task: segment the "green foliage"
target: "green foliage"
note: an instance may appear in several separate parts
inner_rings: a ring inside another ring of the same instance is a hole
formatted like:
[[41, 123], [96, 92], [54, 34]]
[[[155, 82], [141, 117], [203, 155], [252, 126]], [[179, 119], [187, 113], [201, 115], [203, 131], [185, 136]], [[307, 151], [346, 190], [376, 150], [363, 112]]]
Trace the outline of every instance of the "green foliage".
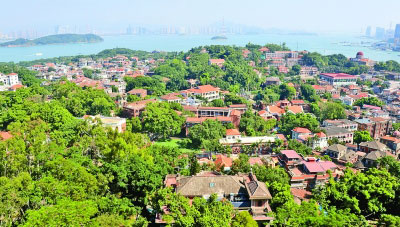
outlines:
[[252, 168], [253, 173], [254, 173], [259, 181], [266, 182], [268, 186], [269, 185], [273, 182], [277, 182], [283, 184], [289, 184], [289, 177], [287, 173], [284, 168], [280, 168], [278, 167], [274, 168], [263, 166], [256, 165], [252, 166]]
[[280, 92], [280, 99], [282, 100], [286, 99], [290, 100], [293, 99], [296, 94], [296, 90], [295, 88], [290, 86], [286, 84], [282, 84], [279, 86]]
[[246, 133], [246, 135], [251, 136], [258, 136], [265, 135], [270, 132], [270, 130], [274, 128], [277, 122], [275, 119], [265, 120], [257, 114], [252, 112], [253, 111], [249, 110], [242, 114], [239, 127], [239, 130]]
[[146, 77], [142, 76], [144, 77], [135, 77], [137, 78], [125, 77], [124, 79], [127, 84], [126, 86], [126, 90], [127, 92], [133, 89], [143, 88], [144, 89], [148, 90], [149, 94], [160, 95], [162, 95], [166, 93], [166, 86], [165, 84], [161, 82], [161, 80], [156, 77]]
[[20, 81], [21, 81], [23, 85], [29, 86], [38, 85], [41, 83], [41, 80], [36, 78], [36, 76], [37, 72], [28, 70], [24, 67], [11, 63], [0, 63], [0, 73], [8, 74], [13, 73], [17, 73]]
[[323, 122], [323, 120], [332, 119], [330, 120], [337, 119], [345, 119], [346, 117], [346, 115], [344, 107], [339, 103], [336, 103], [328, 102], [326, 103], [322, 103], [321, 106], [321, 116]]
[[361, 108], [364, 104], [371, 105], [381, 107], [384, 105], [384, 102], [380, 101], [378, 98], [374, 97], [372, 97], [364, 98], [366, 97], [362, 98], [358, 100], [353, 103], [353, 106], [361, 106]]
[[305, 155], [309, 155], [312, 154], [312, 149], [306, 145], [296, 140], [292, 139], [288, 141], [288, 149], [293, 150], [294, 150], [298, 153]]
[[399, 216], [395, 216], [386, 214], [382, 214], [378, 222], [378, 226], [393, 227], [400, 226], [400, 218]]
[[363, 216], [359, 216], [355, 214], [349, 212], [349, 210], [338, 210], [334, 208], [329, 209], [325, 211], [320, 211], [319, 207], [315, 201], [311, 200], [310, 202], [304, 202], [300, 205], [292, 203], [279, 208], [277, 212], [274, 220], [272, 226], [338, 226], [368, 226], [368, 224]]
[[87, 43], [100, 42], [104, 40], [99, 36], [92, 34], [59, 34], [57, 35], [51, 35], [38, 38], [33, 40], [23, 39], [16, 39], [18, 40], [2, 43], [1, 42], [0, 46], [29, 46], [42, 45], [55, 44], [76, 43], [83, 43], [81, 42]]
[[372, 141], [373, 139], [368, 131], [355, 131], [354, 134], [353, 141], [358, 144], [363, 143], [361, 142], [365, 142]]
[[200, 148], [205, 148], [212, 143], [219, 143], [219, 139], [220, 139], [225, 135], [225, 131], [226, 131], [223, 125], [217, 120], [206, 119], [203, 123], [195, 125], [189, 129], [189, 138], [191, 139], [193, 146]]
[[301, 127], [306, 128], [316, 133], [319, 129], [319, 123], [318, 121], [313, 115], [304, 113], [292, 114], [294, 113], [287, 113], [282, 116], [282, 117], [279, 123], [279, 129], [283, 134], [287, 135], [291, 135], [291, 130], [295, 128], [296, 127]]
[[289, 51], [291, 50], [287, 47], [285, 42], [284, 42], [280, 45], [276, 44], [272, 44], [272, 43], [264, 45], [265, 47], [269, 49], [270, 52], [281, 51]]
[[179, 134], [181, 131], [182, 126], [184, 122], [184, 118], [178, 115], [175, 110], [173, 110], [169, 104], [164, 102], [158, 103], [151, 103], [147, 105], [145, 110], [142, 115], [143, 129], [151, 135], [151, 138], [158, 139], [156, 138], [166, 139], [171, 136]]
[[316, 95], [316, 91], [315, 90], [311, 85], [307, 84], [302, 84], [300, 87], [302, 98], [310, 102], [315, 102], [319, 100], [319, 96]]
[[363, 173], [358, 173], [354, 174], [351, 170], [347, 170], [339, 182], [331, 179], [326, 187], [318, 189], [314, 193], [316, 198], [326, 207], [329, 205], [337, 207], [339, 209], [350, 209], [351, 212], [357, 214], [377, 216], [391, 210], [393, 201], [396, 197], [396, 190], [399, 190], [400, 183], [397, 178], [393, 176], [385, 169], [378, 170], [378, 169], [373, 168]]
[[[199, 197], [195, 197], [192, 202], [192, 205], [189, 205], [189, 199], [171, 192], [169, 188], [168, 188], [157, 191], [152, 198], [152, 204], [156, 211], [162, 214], [163, 220], [167, 221], [169, 227], [173, 222], [173, 226], [230, 226], [233, 210], [232, 205], [227, 201], [217, 201], [217, 194], [212, 194], [208, 200]], [[169, 212], [165, 215], [163, 208], [164, 206], [168, 208]]]
[[381, 70], [395, 72], [400, 72], [400, 64], [397, 62], [393, 60], [388, 60], [390, 61], [382, 62], [378, 62], [374, 67], [375, 70]]
[[258, 227], [258, 225], [256, 221], [253, 218], [248, 211], [242, 211], [238, 213], [237, 213], [232, 221], [232, 222], [231, 226], [236, 227]]
[[234, 161], [232, 165], [232, 166], [231, 170], [232, 174], [242, 173], [246, 173], [250, 172], [249, 156], [245, 154], [239, 154], [239, 158], [235, 160]]

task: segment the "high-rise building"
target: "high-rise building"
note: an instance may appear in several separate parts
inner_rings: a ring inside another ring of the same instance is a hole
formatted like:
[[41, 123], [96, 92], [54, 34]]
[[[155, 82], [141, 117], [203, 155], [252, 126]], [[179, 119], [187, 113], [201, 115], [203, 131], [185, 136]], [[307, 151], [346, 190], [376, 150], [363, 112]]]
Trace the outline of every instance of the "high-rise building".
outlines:
[[383, 40], [385, 37], [385, 29], [381, 27], [376, 27], [375, 38]]
[[400, 24], [396, 24], [395, 32], [394, 37], [396, 39], [400, 39]]
[[372, 36], [371, 35], [371, 26], [368, 26], [366, 30], [365, 36], [366, 35], [368, 37]]

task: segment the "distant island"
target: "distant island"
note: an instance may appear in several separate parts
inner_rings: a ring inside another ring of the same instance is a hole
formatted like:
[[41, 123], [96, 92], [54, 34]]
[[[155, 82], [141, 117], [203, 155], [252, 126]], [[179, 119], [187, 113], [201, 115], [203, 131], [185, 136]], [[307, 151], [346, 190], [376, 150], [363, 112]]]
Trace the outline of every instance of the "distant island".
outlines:
[[210, 39], [214, 40], [225, 40], [228, 38], [224, 35], [217, 35], [219, 36], [215, 36]]
[[2, 47], [20, 47], [31, 46], [42, 45], [57, 44], [80, 43], [92, 43], [101, 42], [104, 40], [101, 37], [93, 34], [61, 34], [57, 35], [51, 35], [38, 38], [33, 40], [23, 39], [18, 39], [16, 40], [3, 43], [0, 43], [1, 48]]

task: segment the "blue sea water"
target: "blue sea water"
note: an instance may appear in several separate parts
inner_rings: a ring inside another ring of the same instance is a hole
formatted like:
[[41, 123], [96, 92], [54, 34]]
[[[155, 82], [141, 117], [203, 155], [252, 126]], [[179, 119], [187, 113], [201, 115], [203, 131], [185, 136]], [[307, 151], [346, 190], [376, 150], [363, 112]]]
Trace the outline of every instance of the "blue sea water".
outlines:
[[263, 35], [230, 35], [227, 40], [211, 40], [211, 36], [199, 35], [168, 35], [118, 36], [104, 36], [104, 42], [98, 43], [82, 44], [47, 45], [43, 46], [21, 47], [6, 48], [8, 47], [0, 47], [0, 62], [16, 62], [63, 56], [72, 56], [80, 54], [94, 54], [106, 49], [120, 47], [137, 50], [154, 51], [152, 50], [165, 51], [186, 51], [194, 47], [205, 45], [218, 44], [243, 46], [250, 42], [256, 44], [277, 43], [277, 44], [285, 42], [292, 50], [302, 50], [315, 51], [325, 55], [330, 54], [343, 54], [348, 57], [354, 57], [358, 51], [363, 51], [365, 57], [379, 61], [393, 60], [400, 61], [400, 52], [396, 52], [376, 50], [360, 45], [344, 46], [337, 43], [343, 42], [353, 43], [370, 42], [375, 42], [369, 39], [351, 36], [327, 35], [320, 35], [316, 36], [308, 35], [291, 35], [265, 34]]

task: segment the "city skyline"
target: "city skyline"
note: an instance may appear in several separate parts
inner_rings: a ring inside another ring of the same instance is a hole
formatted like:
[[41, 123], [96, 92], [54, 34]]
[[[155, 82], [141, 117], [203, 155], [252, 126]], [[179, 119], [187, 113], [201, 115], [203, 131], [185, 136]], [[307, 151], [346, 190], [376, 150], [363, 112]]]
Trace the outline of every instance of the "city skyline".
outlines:
[[[112, 3], [105, 1], [98, 1], [90, 0], [84, 1], [72, 0], [65, 4], [60, 4], [60, 1], [38, 0], [33, 2], [25, 0], [16, 0], [3, 3], [4, 8], [16, 8], [20, 9], [3, 12], [0, 16], [0, 32], [5, 33], [28, 30], [34, 30], [42, 32], [54, 31], [55, 26], [65, 26], [90, 27], [97, 30], [112, 33], [124, 31], [130, 25], [146, 27], [156, 26], [167, 27], [197, 27], [208, 26], [224, 18], [232, 23], [264, 29], [278, 28], [284, 30], [297, 30], [322, 33], [327, 32], [345, 32], [360, 33], [365, 30], [367, 26], [388, 28], [391, 23], [396, 24], [400, 22], [400, 16], [396, 11], [400, 2], [392, 0], [384, 0], [378, 4], [372, 0], [363, 1], [357, 0], [351, 2], [342, 0], [334, 1], [325, 1], [309, 0], [299, 1], [287, 0], [275, 2], [256, 0], [250, 1], [245, 4], [240, 1], [231, 1], [223, 0], [218, 2], [207, 0], [199, 2], [191, 2], [183, 0], [172, 0], [167, 2], [154, 0], [143, 2], [138, 1], [116, 0]], [[380, 12], [386, 12], [379, 17], [371, 16]], [[31, 23], [26, 23], [27, 19]]]

